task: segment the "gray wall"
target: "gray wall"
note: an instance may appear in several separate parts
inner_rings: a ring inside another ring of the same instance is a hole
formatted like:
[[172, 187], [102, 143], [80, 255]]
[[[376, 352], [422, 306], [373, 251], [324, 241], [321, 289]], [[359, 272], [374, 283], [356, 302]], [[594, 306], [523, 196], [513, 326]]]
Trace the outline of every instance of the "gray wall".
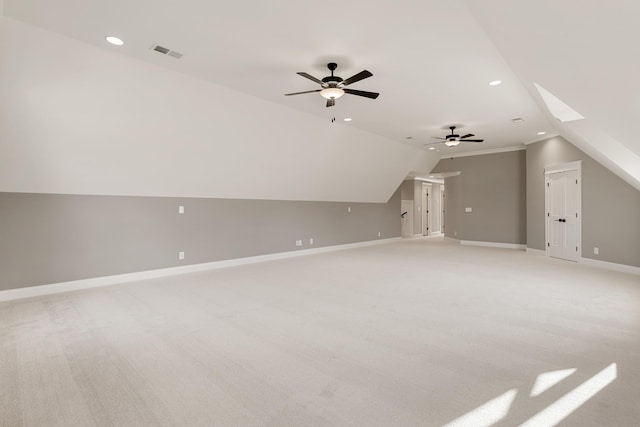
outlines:
[[444, 233], [446, 237], [458, 239], [462, 239], [463, 233], [461, 213], [462, 189], [462, 181], [461, 176], [456, 176], [445, 179], [445, 189], [444, 208], [445, 214], [444, 229]]
[[[443, 159], [438, 163], [432, 172], [437, 173], [461, 171], [460, 176], [445, 179], [445, 229], [445, 235], [463, 240], [518, 244], [526, 244], [526, 154], [524, 150], [509, 152]], [[465, 207], [472, 207], [472, 213], [465, 213]]]
[[[393, 237], [400, 236], [400, 191], [396, 191], [387, 203], [354, 203], [146, 197], [0, 193], [0, 290], [192, 264], [373, 240]], [[185, 260], [178, 261], [178, 251], [185, 251]], [[185, 205], [185, 214], [178, 214], [178, 205]], [[295, 240], [303, 240], [303, 247], [295, 247]], [[314, 245], [310, 247], [309, 238], [314, 238]]]
[[[534, 249], [545, 250], [545, 212], [544, 169], [548, 165], [582, 160], [582, 257], [640, 267], [640, 192], [612, 173], [583, 152], [561, 137], [555, 137], [547, 140], [527, 145], [527, 247]], [[599, 255], [593, 255], [593, 247], [599, 247]]]
[[414, 200], [415, 193], [414, 190], [414, 180], [406, 180], [404, 181], [403, 181], [400, 187], [401, 196], [401, 200]]

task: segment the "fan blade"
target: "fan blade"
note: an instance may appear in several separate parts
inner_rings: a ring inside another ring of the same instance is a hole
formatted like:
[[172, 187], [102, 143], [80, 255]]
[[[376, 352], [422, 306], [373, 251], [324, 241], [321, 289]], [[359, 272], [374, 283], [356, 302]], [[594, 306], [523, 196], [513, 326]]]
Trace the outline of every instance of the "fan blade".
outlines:
[[432, 136], [431, 138], [437, 139], [445, 141], [446, 139], [447, 138], [435, 137]]
[[292, 93], [285, 94], [285, 96], [289, 96], [303, 94], [310, 93], [319, 92], [322, 90], [320, 89], [316, 90], [313, 90], [300, 92]]
[[297, 72], [298, 76], [299, 75], [315, 82], [322, 85], [323, 83], [321, 80], [305, 72]]
[[461, 142], [470, 142], [479, 143], [485, 141], [481, 139], [479, 140], [472, 140], [466, 139], [468, 140], [461, 140]]
[[366, 98], [376, 99], [379, 95], [379, 93], [370, 92], [357, 90], [347, 89], [343, 89], [345, 93], [359, 96], [368, 97]]
[[363, 70], [363, 71], [341, 82], [343, 86], [346, 86], [356, 82], [372, 76], [373, 74], [367, 70]]
[[444, 141], [440, 142], [436, 142], [423, 144], [425, 146], [440, 144], [444, 143]]
[[335, 105], [335, 99], [333, 98], [329, 98], [331, 99], [327, 99], [326, 107], [331, 107]]
[[467, 134], [465, 135], [460, 137], [460, 139], [469, 138], [475, 136], [474, 134]]

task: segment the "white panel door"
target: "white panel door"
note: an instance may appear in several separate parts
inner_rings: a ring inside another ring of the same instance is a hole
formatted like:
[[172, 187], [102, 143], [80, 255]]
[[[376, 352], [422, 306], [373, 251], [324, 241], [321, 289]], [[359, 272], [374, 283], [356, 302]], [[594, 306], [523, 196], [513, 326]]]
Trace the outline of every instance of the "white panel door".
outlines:
[[572, 261], [578, 261], [578, 174], [576, 170], [547, 174], [547, 223], [547, 244], [549, 256]]
[[413, 237], [414, 216], [413, 213], [414, 205], [414, 201], [410, 200], [401, 200], [401, 233], [402, 237]]

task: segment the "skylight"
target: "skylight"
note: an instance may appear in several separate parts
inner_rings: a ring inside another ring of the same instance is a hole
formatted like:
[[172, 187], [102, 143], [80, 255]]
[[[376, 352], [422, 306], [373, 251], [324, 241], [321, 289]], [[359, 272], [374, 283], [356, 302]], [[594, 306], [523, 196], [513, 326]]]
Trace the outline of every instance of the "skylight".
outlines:
[[554, 95], [541, 86], [534, 82], [534, 84], [539, 93], [552, 115], [562, 122], [566, 122], [584, 119], [584, 117]]

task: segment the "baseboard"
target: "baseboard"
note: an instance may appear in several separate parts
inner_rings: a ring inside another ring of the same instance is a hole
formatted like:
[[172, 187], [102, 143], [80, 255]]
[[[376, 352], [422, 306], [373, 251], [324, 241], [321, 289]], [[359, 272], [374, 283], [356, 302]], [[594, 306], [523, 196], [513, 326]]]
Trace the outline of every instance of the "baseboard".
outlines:
[[523, 244], [519, 244], [503, 243], [493, 242], [471, 241], [461, 240], [460, 243], [461, 245], [474, 246], [490, 247], [497, 248], [514, 249], [525, 250], [527, 245]]
[[640, 267], [638, 267], [622, 264], [615, 263], [587, 258], [579, 258], [579, 263], [591, 266], [598, 267], [619, 272], [627, 273], [631, 274], [640, 275]]
[[546, 256], [546, 251], [542, 250], [535, 249], [527, 247], [526, 249], [526, 253], [534, 255], [545, 256]]
[[268, 261], [277, 260], [336, 251], [363, 247], [396, 242], [402, 239], [399, 237], [385, 239], [306, 249], [295, 251], [278, 253], [197, 264], [115, 275], [48, 284], [0, 291], [0, 302], [46, 295], [83, 289], [93, 288], [124, 283], [197, 272], [251, 264]]
[[458, 239], [449, 237], [445, 235], [444, 239], [446, 240], [444, 241], [449, 241], [455, 243], [460, 243], [460, 240]]

